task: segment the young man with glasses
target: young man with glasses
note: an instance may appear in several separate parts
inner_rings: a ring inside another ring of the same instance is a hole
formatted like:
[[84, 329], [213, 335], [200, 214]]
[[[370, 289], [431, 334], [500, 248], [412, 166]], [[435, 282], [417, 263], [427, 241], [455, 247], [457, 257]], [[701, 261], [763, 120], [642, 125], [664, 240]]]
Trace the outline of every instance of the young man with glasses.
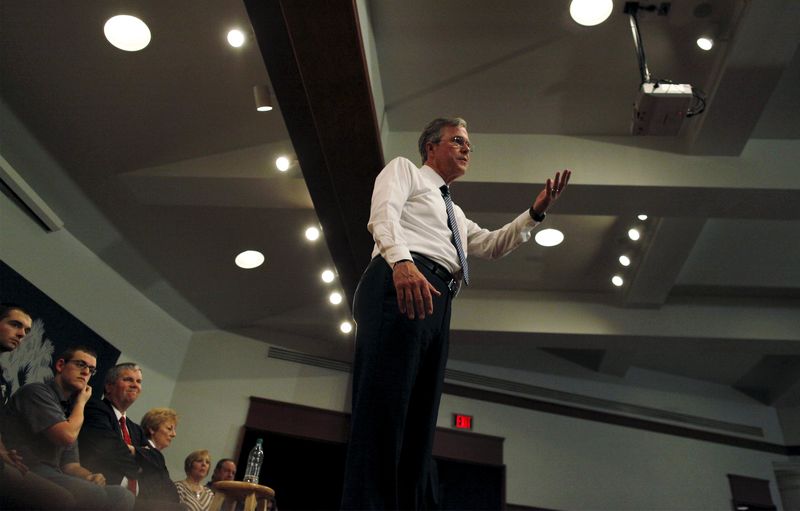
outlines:
[[462, 284], [469, 285], [468, 255], [489, 259], [502, 257], [530, 238], [531, 232], [568, 183], [571, 173], [568, 169], [548, 180], [528, 210], [501, 228], [491, 232], [470, 221], [451, 199], [449, 185], [467, 172], [473, 148], [463, 118], [433, 120], [418, 138], [422, 165], [421, 169], [403, 157], [390, 161], [375, 180], [368, 228], [375, 242], [371, 262], [361, 278], [354, 300], [354, 316], [357, 323], [353, 378], [352, 411], [342, 509], [421, 509], [435, 504], [435, 489], [429, 483], [433, 440], [447, 356], [451, 301]]
[[84, 421], [84, 408], [93, 391], [88, 381], [96, 372], [96, 354], [92, 349], [82, 346], [75, 346], [68, 349], [57, 358], [54, 379], [45, 383], [33, 383], [22, 386], [11, 398], [6, 409], [8, 422], [4, 437], [7, 445], [19, 452], [32, 472], [66, 489], [74, 498], [79, 509], [118, 510], [129, 510], [133, 508], [134, 496], [124, 487], [111, 485], [107, 486], [103, 474], [90, 472], [80, 464], [77, 439]]

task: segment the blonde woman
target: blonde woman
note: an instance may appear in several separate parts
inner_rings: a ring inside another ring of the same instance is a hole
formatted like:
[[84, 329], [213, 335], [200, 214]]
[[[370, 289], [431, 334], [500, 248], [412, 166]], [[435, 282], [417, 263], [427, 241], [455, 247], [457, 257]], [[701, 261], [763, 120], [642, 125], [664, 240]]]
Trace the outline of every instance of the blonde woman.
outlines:
[[199, 450], [191, 453], [186, 457], [184, 464], [184, 469], [187, 476], [186, 479], [175, 482], [181, 502], [192, 511], [208, 511], [214, 494], [209, 488], [203, 485], [202, 481], [208, 474], [211, 463], [208, 450]]
[[164, 457], [161, 451], [170, 445], [171, 441], [175, 438], [178, 416], [174, 409], [167, 408], [155, 408], [148, 411], [142, 419], [141, 426], [145, 434], [147, 445], [136, 449], [137, 463], [142, 467], [142, 472], [139, 478], [139, 492], [136, 499], [136, 510], [156, 510], [160, 511], [184, 509], [180, 502], [178, 491], [169, 474]]

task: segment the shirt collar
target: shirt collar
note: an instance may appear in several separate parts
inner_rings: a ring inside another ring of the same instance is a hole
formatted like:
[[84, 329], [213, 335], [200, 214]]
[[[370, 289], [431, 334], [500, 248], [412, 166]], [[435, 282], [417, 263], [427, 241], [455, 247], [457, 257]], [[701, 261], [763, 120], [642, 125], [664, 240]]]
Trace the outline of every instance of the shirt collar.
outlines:
[[126, 415], [124, 414], [126, 413], [121, 412], [109, 401], [108, 401], [116, 417], [118, 423], [120, 419], [120, 418]]
[[427, 165], [423, 165], [420, 170], [424, 178], [433, 186], [437, 189], [440, 189], [442, 185], [446, 184], [442, 177], [437, 173], [434, 169]]

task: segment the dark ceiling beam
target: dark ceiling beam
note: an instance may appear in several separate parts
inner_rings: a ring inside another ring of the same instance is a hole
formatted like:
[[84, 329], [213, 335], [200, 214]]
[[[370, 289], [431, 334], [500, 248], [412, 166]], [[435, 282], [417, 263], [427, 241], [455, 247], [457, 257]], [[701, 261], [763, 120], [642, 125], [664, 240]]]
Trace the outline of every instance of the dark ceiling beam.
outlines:
[[355, 3], [351, 0], [244, 0], [281, 111], [322, 227], [327, 245], [339, 273], [339, 279], [351, 303], [359, 277], [369, 260], [373, 242], [366, 228], [373, 182], [384, 163], [369, 78], [363, 51]]

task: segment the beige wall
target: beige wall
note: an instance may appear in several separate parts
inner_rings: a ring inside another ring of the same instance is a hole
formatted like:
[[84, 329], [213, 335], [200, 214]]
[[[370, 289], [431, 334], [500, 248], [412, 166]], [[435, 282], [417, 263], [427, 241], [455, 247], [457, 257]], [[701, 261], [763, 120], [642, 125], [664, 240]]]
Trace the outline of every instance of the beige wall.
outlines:
[[449, 425], [451, 411], [473, 415], [476, 432], [505, 437], [504, 458], [507, 468], [507, 502], [554, 509], [593, 510], [730, 510], [730, 492], [726, 475], [730, 473], [772, 480], [773, 502], [779, 502], [772, 461], [786, 461], [785, 457], [607, 424], [566, 417], [445, 395], [440, 412], [440, 427]]
[[143, 366], [144, 392], [129, 413], [137, 420], [148, 408], [166, 405], [170, 399], [191, 338], [191, 332], [169, 316], [118, 275], [80, 242], [66, 228], [56, 232], [46, 232], [4, 195], [0, 193], [0, 258], [38, 288], [122, 352], [120, 361], [134, 361]]
[[[505, 437], [504, 454], [507, 467], [507, 496], [510, 503], [561, 509], [728, 509], [730, 496], [726, 475], [730, 473], [772, 480], [774, 485], [773, 461], [787, 461], [786, 457], [644, 431], [445, 395], [440, 409], [439, 426], [449, 428], [452, 412], [466, 413], [475, 416], [475, 432]], [[192, 450], [206, 447], [214, 458], [234, 457], [251, 395], [330, 410], [345, 411], [349, 408], [349, 374], [331, 370], [268, 358], [268, 344], [218, 330], [195, 334], [178, 381], [172, 403], [181, 415], [177, 438], [166, 453], [171, 472], [176, 478], [182, 474], [182, 458]], [[717, 419], [726, 408], [737, 407], [735, 403], [721, 401], [716, 407]], [[770, 421], [771, 413], [751, 417], [751, 425]], [[679, 407], [697, 406], [690, 396], [685, 396]], [[280, 344], [280, 334], [276, 334], [275, 343]], [[773, 500], [780, 502], [776, 492]]]
[[[347, 401], [349, 380], [349, 374], [267, 358], [269, 344], [222, 331], [208, 331], [195, 333], [176, 386], [171, 405], [180, 415], [178, 435], [165, 454], [171, 474], [176, 478], [183, 477], [182, 462], [187, 453], [197, 449], [209, 449], [213, 462], [221, 457], [236, 457], [240, 432], [246, 418], [250, 395], [331, 410], [342, 411]], [[275, 342], [280, 343], [280, 334], [276, 334]]]

